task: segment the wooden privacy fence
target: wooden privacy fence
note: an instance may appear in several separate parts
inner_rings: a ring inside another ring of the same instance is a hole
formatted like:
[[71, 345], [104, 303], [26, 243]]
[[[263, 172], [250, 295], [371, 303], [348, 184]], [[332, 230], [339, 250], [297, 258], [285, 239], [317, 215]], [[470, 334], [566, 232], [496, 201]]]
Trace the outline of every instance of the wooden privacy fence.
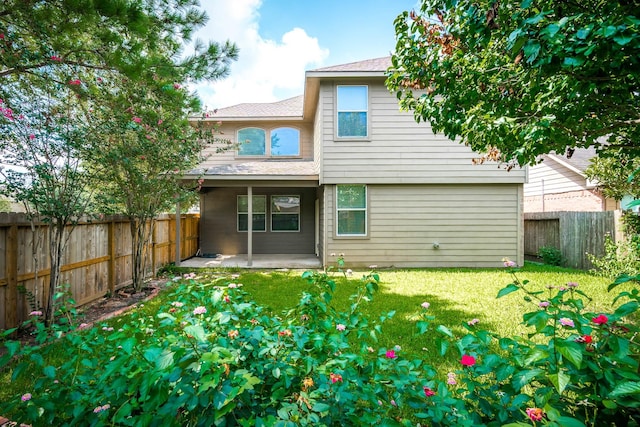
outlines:
[[[114, 216], [95, 221], [82, 221], [72, 230], [61, 264], [61, 284], [68, 284], [70, 291], [78, 306], [89, 303], [132, 283], [131, 268], [132, 259], [130, 227], [127, 218]], [[39, 307], [44, 305], [49, 281], [48, 230], [46, 224], [36, 224], [35, 230], [24, 214], [2, 213], [0, 217], [0, 330], [16, 326], [26, 319], [33, 308], [29, 300], [34, 297]], [[160, 266], [176, 260], [176, 215], [162, 215], [156, 219], [151, 244], [147, 246], [149, 262], [147, 274], [152, 275]], [[181, 215], [180, 225], [181, 259], [189, 258], [198, 252], [198, 234], [199, 215]]]
[[524, 218], [524, 252], [526, 256], [536, 256], [541, 247], [553, 247], [560, 250], [566, 266], [585, 270], [593, 267], [586, 254], [598, 256], [604, 255], [605, 236], [609, 235], [616, 242], [623, 238], [620, 226], [621, 211], [594, 212], [555, 212], [525, 213]]

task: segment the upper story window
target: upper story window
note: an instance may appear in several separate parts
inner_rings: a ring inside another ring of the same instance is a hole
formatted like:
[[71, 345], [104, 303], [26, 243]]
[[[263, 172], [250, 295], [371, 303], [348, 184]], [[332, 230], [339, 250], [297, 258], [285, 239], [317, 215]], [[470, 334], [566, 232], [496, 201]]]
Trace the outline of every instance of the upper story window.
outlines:
[[245, 128], [238, 131], [238, 156], [266, 156], [266, 134], [265, 130], [258, 128]]
[[271, 131], [271, 144], [270, 148], [272, 156], [300, 156], [300, 131], [294, 128], [282, 127]]
[[337, 136], [343, 138], [362, 138], [368, 136], [368, 87], [364, 85], [339, 85], [337, 88]]
[[237, 156], [267, 156], [280, 157], [289, 156], [291, 157], [300, 156], [300, 131], [294, 128], [282, 127], [274, 129], [269, 132], [270, 144], [266, 145], [267, 137], [267, 132], [265, 129], [252, 127], [240, 129], [237, 136], [238, 146]]

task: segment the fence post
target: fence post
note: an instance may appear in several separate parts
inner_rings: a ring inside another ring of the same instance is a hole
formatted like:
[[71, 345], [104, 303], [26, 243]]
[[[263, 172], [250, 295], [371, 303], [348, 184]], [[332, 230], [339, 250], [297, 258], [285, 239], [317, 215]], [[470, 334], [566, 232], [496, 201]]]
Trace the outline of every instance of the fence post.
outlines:
[[108, 224], [108, 251], [109, 255], [108, 276], [108, 286], [110, 294], [114, 296], [116, 284], [116, 270], [115, 229], [115, 221], [111, 220]]
[[18, 226], [14, 224], [9, 227], [6, 239], [6, 274], [7, 286], [5, 296], [5, 327], [8, 329], [18, 325], [17, 305], [18, 305], [17, 269], [18, 259], [17, 255], [18, 253]]

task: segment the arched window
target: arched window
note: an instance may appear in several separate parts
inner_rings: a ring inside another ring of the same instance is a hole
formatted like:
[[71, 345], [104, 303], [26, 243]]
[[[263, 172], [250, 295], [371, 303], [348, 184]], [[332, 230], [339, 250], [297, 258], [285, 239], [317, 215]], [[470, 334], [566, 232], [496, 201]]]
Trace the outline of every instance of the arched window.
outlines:
[[245, 128], [238, 131], [238, 156], [264, 156], [266, 153], [266, 134], [265, 130], [258, 128]]
[[271, 156], [300, 156], [300, 133], [297, 129], [285, 127], [281, 127], [271, 131]]

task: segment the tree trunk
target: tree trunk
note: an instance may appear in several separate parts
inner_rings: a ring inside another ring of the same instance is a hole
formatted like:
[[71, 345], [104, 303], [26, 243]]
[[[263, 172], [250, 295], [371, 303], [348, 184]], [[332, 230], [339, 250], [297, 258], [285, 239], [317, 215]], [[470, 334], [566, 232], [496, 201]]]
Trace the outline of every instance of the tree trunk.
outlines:
[[148, 219], [130, 218], [130, 229], [132, 240], [132, 279], [134, 291], [139, 292], [142, 288], [145, 276], [147, 256], [145, 249], [151, 234], [150, 230], [153, 228], [153, 219]]
[[59, 287], [62, 254], [63, 250], [63, 246], [64, 230], [65, 226], [63, 222], [53, 221], [49, 226], [49, 246], [50, 268], [50, 272], [49, 289], [45, 312], [45, 322], [48, 327], [55, 322], [55, 296]]

